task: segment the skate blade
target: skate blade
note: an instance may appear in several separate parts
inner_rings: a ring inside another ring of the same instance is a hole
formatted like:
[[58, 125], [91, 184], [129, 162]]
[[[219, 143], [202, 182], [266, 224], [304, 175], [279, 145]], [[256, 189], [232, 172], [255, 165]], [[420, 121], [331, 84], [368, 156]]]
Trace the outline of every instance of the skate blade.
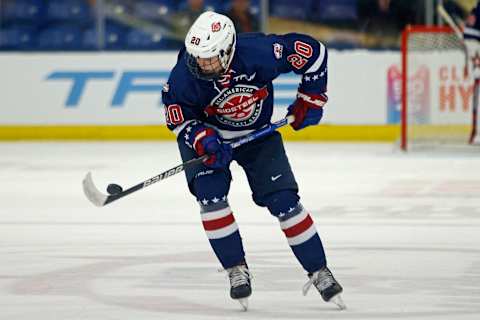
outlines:
[[248, 299], [246, 298], [241, 298], [243, 299], [238, 299], [238, 301], [242, 307], [243, 309], [243, 311], [247, 311], [248, 309]]
[[331, 298], [329, 302], [333, 303], [338, 306], [340, 310], [345, 310], [346, 308], [346, 306], [341, 297], [340, 294], [337, 294], [337, 295]]

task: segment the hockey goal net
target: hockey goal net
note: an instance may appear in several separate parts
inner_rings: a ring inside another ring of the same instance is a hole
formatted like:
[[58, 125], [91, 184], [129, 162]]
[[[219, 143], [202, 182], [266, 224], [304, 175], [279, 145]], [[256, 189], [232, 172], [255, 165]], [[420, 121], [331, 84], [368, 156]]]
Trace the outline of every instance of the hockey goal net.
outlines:
[[402, 120], [401, 149], [408, 150], [423, 148], [435, 148], [441, 146], [467, 146], [478, 140], [476, 131], [477, 123], [472, 102], [476, 99], [478, 86], [474, 85], [474, 81], [468, 74], [464, 74], [466, 57], [463, 43], [449, 27], [429, 26], [407, 26], [402, 35]]

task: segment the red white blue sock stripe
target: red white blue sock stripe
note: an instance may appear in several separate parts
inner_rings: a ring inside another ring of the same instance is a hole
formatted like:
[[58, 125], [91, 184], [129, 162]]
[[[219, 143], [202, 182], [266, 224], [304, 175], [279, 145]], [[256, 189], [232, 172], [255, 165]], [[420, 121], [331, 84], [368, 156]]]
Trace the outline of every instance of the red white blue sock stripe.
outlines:
[[238, 227], [236, 223], [231, 209], [227, 205], [227, 207], [215, 211], [207, 212], [201, 214], [202, 222], [208, 238], [211, 239], [219, 239], [224, 238], [238, 231]]
[[314, 224], [312, 219], [306, 210], [302, 207], [301, 211], [294, 215], [280, 222], [281, 229], [285, 234], [287, 238], [288, 242], [290, 246], [295, 246], [303, 243], [307, 241], [314, 236], [317, 232]]

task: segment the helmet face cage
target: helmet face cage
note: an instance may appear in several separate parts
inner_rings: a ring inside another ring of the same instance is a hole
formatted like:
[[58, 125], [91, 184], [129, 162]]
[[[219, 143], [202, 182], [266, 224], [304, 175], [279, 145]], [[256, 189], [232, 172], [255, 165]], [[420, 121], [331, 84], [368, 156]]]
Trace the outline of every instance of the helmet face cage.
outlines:
[[196, 77], [203, 80], [214, 80], [220, 78], [228, 69], [234, 55], [236, 39], [236, 34], [233, 22], [226, 16], [210, 11], [208, 11], [201, 14], [194, 22], [186, 36], [185, 41], [186, 52], [185, 56], [185, 60], [189, 70]]
[[191, 54], [187, 50], [185, 55], [186, 61], [187, 66], [190, 72], [196, 77], [202, 80], [215, 80], [221, 77], [220, 76], [226, 72], [234, 55], [236, 38], [234, 34], [233, 40], [227, 50], [220, 50], [219, 55], [210, 58], [212, 59], [218, 56], [218, 60], [222, 69], [217, 72], [206, 72], [202, 69], [198, 63], [197, 58], [199, 58]]
[[186, 53], [185, 57], [186, 59], [186, 63], [189, 70], [193, 75], [199, 79], [204, 80], [213, 80], [218, 79], [225, 70], [221, 70], [220, 72], [207, 72], [203, 71], [197, 61], [197, 57], [194, 56], [187, 52]]

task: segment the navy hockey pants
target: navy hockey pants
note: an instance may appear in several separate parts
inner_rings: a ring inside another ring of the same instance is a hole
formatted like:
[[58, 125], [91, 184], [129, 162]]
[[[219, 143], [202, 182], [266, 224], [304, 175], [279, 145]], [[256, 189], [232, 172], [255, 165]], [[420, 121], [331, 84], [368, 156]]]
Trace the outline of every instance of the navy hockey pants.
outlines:
[[[316, 231], [313, 221], [310, 216], [299, 202], [298, 187], [293, 174], [285, 152], [281, 136], [277, 131], [270, 135], [250, 142], [233, 150], [233, 158], [245, 171], [252, 194], [253, 201], [259, 206], [268, 208], [271, 213], [279, 219], [280, 225], [295, 255], [307, 272], [315, 272], [326, 265], [326, 259], [321, 241]], [[230, 168], [218, 169], [211, 169], [202, 164], [189, 168], [185, 171], [189, 190], [196, 197], [201, 209], [202, 223], [214, 252], [225, 269], [235, 266], [245, 259], [245, 255], [239, 231], [227, 198], [232, 178]], [[183, 162], [199, 156], [191, 148], [179, 141], [179, 147]]]

